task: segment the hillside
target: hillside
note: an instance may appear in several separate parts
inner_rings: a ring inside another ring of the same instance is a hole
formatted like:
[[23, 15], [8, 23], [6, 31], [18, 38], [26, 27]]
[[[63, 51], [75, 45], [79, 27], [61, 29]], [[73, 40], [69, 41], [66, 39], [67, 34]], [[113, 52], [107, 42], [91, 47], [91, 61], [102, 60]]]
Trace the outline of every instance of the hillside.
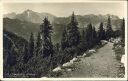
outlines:
[[[45, 17], [41, 24], [37, 19], [41, 17], [35, 13], [36, 13], [30, 10], [28, 10], [21, 13], [20, 17], [16, 18], [12, 19], [7, 17], [3, 19], [3, 46], [4, 44], [3, 53], [4, 63], [3, 76], [7, 78], [21, 77], [28, 78], [53, 77], [59, 77], [59, 75], [62, 75], [62, 77], [73, 77], [80, 73], [81, 74], [83, 74], [77, 77], [82, 77], [82, 76], [86, 77], [86, 75], [90, 77], [110, 77], [114, 77], [118, 74], [118, 70], [117, 67], [113, 67], [113, 66], [118, 63], [114, 61], [116, 61], [116, 57], [112, 49], [114, 45], [113, 44], [113, 43], [118, 44], [115, 42], [117, 42], [121, 43], [121, 47], [124, 47], [125, 35], [125, 21], [123, 18], [122, 22], [117, 16], [111, 15], [93, 15], [93, 14], [81, 16], [82, 15], [75, 15], [74, 12], [71, 16], [67, 17], [55, 17], [54, 20], [49, 23], [49, 18]], [[61, 73], [61, 65], [64, 72], [68, 71], [70, 75], [65, 74]], [[80, 64], [75, 64], [76, 66], [75, 65], [74, 67], [74, 62], [78, 62]], [[60, 69], [57, 72], [56, 67]], [[82, 57], [87, 57], [83, 60]], [[11, 16], [12, 17], [14, 16], [17, 17], [17, 13], [16, 16], [15, 15]], [[118, 38], [121, 38], [118, 40], [114, 40]], [[66, 69], [65, 68], [70, 68], [66, 71]], [[112, 31], [115, 30], [118, 29], [118, 31]], [[110, 72], [109, 73], [110, 70], [114, 70]], [[106, 27], [106, 23], [107, 25], [107, 30]], [[99, 28], [99, 31], [96, 30]], [[102, 59], [98, 58], [102, 57]], [[21, 19], [17, 19], [20, 18], [21, 16]], [[70, 76], [71, 73], [72, 76]], [[103, 76], [100, 75], [103, 74]], [[102, 60], [107, 60], [105, 61]], [[102, 61], [101, 63], [99, 62]], [[73, 67], [72, 66], [73, 63]]]
[[25, 44], [29, 43], [24, 39], [25, 38], [20, 37], [13, 33], [8, 31], [4, 30], [3, 37], [3, 48], [4, 46], [3, 50], [4, 56], [3, 54], [4, 62], [4, 68], [5, 66], [4, 71], [5, 73], [8, 72], [7, 69], [8, 68], [11, 66], [12, 66], [16, 65], [20, 58], [22, 58]]
[[31, 32], [36, 33], [37, 33], [38, 30], [39, 32], [39, 24], [32, 23], [30, 22], [22, 21], [18, 19], [14, 19], [4, 18], [3, 21], [3, 28], [7, 30], [8, 31], [15, 33], [15, 34], [24, 38], [28, 40]]

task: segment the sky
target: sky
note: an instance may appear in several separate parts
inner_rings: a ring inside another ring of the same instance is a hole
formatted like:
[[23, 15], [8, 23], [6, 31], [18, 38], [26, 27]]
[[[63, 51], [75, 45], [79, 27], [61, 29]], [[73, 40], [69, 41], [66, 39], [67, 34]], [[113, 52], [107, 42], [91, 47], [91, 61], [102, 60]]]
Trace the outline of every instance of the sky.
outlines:
[[4, 14], [10, 13], [12, 12], [21, 13], [26, 10], [28, 9], [38, 12], [46, 12], [54, 15], [59, 17], [63, 17], [71, 15], [73, 11], [74, 11], [76, 15], [80, 15], [93, 14], [97, 14], [95, 15], [100, 14], [104, 15], [106, 14], [110, 14], [119, 16], [120, 18], [124, 17], [124, 3], [110, 2], [112, 3], [108, 2], [110, 3], [101, 2], [103, 3], [95, 2], [97, 3], [92, 2], [94, 3], [87, 2], [82, 3], [78, 2], [80, 3], [4, 3], [3, 6], [4, 9], [3, 9]]

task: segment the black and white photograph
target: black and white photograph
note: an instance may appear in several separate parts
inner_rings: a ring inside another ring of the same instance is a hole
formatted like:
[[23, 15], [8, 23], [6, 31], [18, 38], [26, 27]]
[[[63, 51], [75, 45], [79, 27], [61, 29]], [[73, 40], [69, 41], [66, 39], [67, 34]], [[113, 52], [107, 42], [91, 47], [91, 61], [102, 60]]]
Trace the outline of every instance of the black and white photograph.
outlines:
[[3, 3], [3, 78], [126, 78], [127, 59], [126, 54], [126, 36], [125, 38], [127, 20], [126, 15], [126, 10], [127, 4], [126, 6], [127, 1], [110, 2], [110, 1], [106, 2], [100, 1], [102, 2], [60, 2], [62, 3], [52, 2], [50, 3], [46, 2], [34, 3], [30, 2], [24, 3], [20, 2], [16, 3]]

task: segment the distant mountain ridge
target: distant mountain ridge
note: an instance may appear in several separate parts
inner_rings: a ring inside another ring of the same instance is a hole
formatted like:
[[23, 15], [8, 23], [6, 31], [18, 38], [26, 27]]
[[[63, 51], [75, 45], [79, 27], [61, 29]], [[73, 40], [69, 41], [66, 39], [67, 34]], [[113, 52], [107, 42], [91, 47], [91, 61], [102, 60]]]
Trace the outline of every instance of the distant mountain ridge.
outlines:
[[[7, 14], [3, 17], [7, 17], [9, 18], [4, 18], [3, 23], [4, 21], [4, 28], [11, 32], [12, 32], [18, 35], [19, 36], [21, 36], [28, 40], [31, 32], [35, 33], [39, 32], [41, 23], [43, 22], [43, 18], [46, 17], [48, 17], [48, 21], [49, 19], [51, 24], [52, 24], [53, 28], [53, 41], [56, 42], [60, 41], [63, 30], [67, 25], [70, 21], [70, 17], [72, 16], [66, 17], [57, 17], [51, 14], [47, 13], [41, 13], [35, 12], [31, 10], [27, 10], [22, 13], [18, 14], [13, 13], [9, 14]], [[76, 15], [76, 18], [78, 22], [80, 31], [85, 27], [88, 25], [86, 24], [92, 23], [93, 27], [94, 25], [97, 30], [99, 27], [99, 25], [102, 21], [104, 24], [104, 28], [106, 28], [107, 20], [109, 15], [111, 17], [112, 27], [115, 31], [115, 29], [120, 29], [120, 26], [122, 19], [121, 19], [117, 16], [108, 14], [106, 15], [99, 15], [89, 14], [87, 15]]]
[[22, 21], [26, 21], [34, 23], [41, 23], [44, 18], [47, 17], [48, 17], [51, 22], [54, 20], [55, 16], [51, 14], [47, 13], [41, 13], [35, 12], [31, 10], [27, 9], [29, 10], [26, 10], [23, 12], [19, 14], [17, 14], [13, 12], [13, 13], [6, 14], [5, 13], [4, 18], [7, 17], [13, 19], [18, 19]]
[[[36, 12], [28, 9], [26, 10], [21, 13], [17, 14], [14, 12], [6, 14], [4, 14], [4, 18], [9, 17], [7, 18], [14, 19], [18, 19], [22, 21], [26, 21], [34, 23], [42, 23], [42, 21], [45, 17], [49, 17], [47, 18], [51, 21], [49, 22], [54, 22], [54, 19], [60, 18], [64, 18], [62, 19], [67, 18], [69, 17], [57, 17], [49, 13], [41, 12], [43, 13]], [[110, 17], [114, 20], [116, 20], [120, 18], [117, 16], [108, 14], [104, 15], [98, 14], [100, 15], [89, 14], [85, 15], [76, 15], [76, 17], [78, 20], [78, 22], [80, 17], [81, 19], [81, 17], [85, 20], [87, 20], [85, 22], [87, 22], [88, 19], [88, 21], [97, 19], [98, 17], [98, 20], [105, 20], [109, 17], [107, 16], [112, 16]]]

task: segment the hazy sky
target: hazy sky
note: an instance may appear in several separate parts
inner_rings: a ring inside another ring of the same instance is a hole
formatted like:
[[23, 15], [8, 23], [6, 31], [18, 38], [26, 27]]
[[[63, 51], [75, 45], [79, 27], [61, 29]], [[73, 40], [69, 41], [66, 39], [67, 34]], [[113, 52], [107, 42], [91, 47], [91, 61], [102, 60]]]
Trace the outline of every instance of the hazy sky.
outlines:
[[4, 3], [4, 14], [7, 13], [13, 12], [20, 13], [27, 9], [30, 9], [37, 12], [45, 12], [50, 13], [56, 16], [67, 16], [71, 15], [72, 11], [76, 12], [74, 13], [78, 15], [94, 14], [111, 14], [116, 15], [122, 18], [123, 16], [124, 18], [124, 3], [114, 3], [110, 2], [112, 3], [108, 2], [110, 3]]

